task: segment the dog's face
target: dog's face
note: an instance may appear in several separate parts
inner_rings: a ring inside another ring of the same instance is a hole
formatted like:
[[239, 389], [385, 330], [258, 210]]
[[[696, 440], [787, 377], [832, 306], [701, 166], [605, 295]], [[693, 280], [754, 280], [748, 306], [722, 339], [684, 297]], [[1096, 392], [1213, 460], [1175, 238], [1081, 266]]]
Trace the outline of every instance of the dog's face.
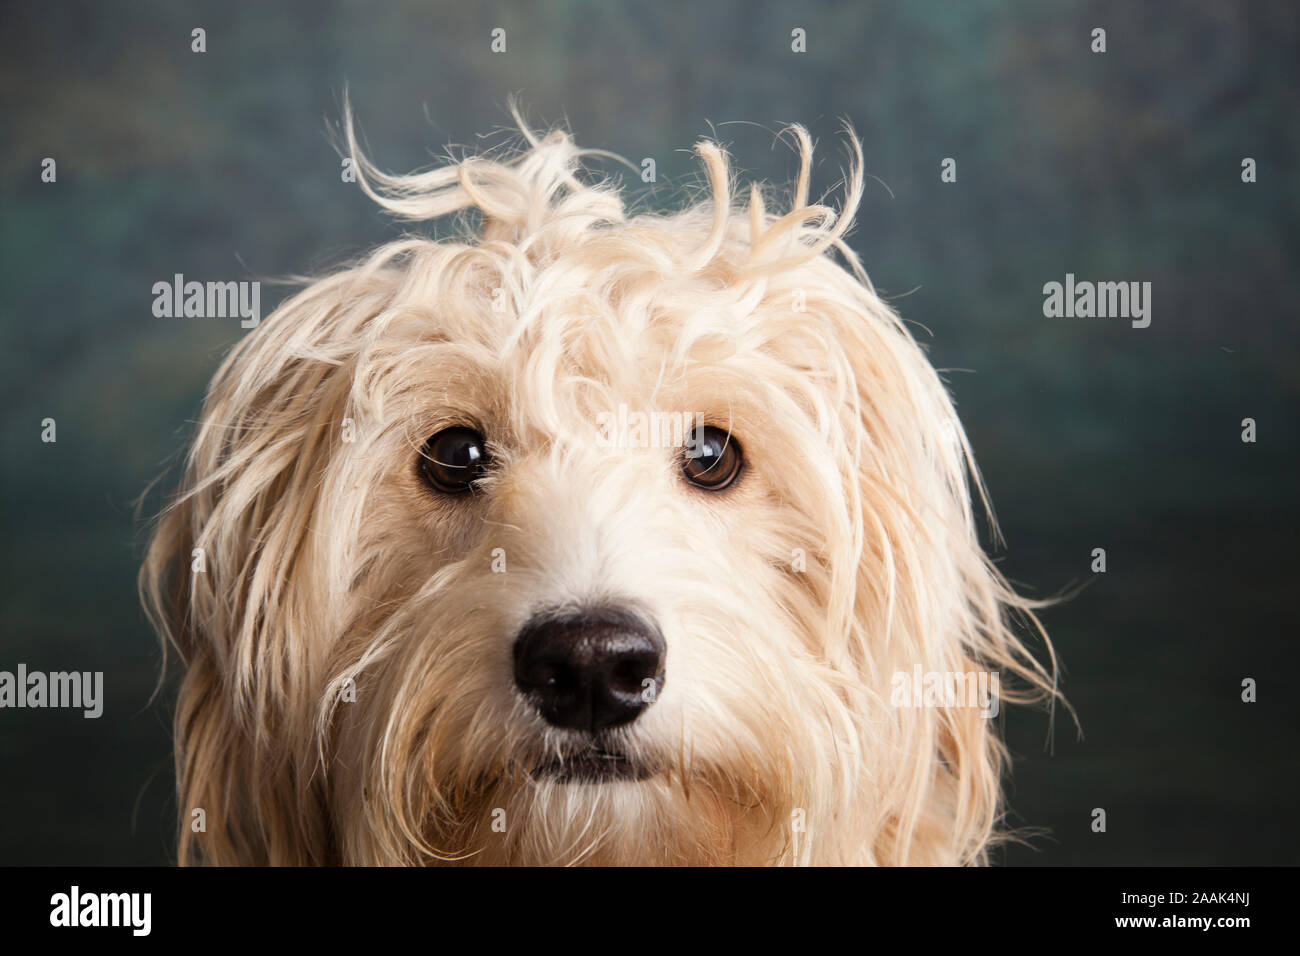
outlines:
[[[616, 195], [573, 180], [575, 152], [566, 136], [547, 138], [512, 165], [473, 160], [434, 180], [380, 180], [385, 205], [413, 218], [477, 206], [485, 221], [469, 242], [404, 241], [294, 297], [234, 351], [212, 386], [182, 497], [163, 519], [144, 572], [146, 596], [187, 663], [177, 720], [183, 822], [200, 805], [217, 824], [201, 834], [182, 826], [184, 856], [220, 862], [569, 863], [959, 862], [980, 859], [997, 815], [1001, 750], [990, 724], [971, 706], [897, 707], [890, 690], [897, 674], [1003, 668], [1042, 681], [1001, 618], [1017, 600], [986, 561], [973, 535], [964, 438], [939, 380], [897, 318], [859, 276], [828, 259], [848, 224], [806, 204], [809, 145], [800, 133], [804, 164], [793, 218], [768, 217], [755, 194], [747, 214], [731, 213], [723, 153], [702, 146], [715, 203], [670, 216], [625, 218]], [[848, 182], [850, 208], [861, 193], [860, 165]]]
[[[413, 830], [437, 792], [456, 807], [429, 840], [444, 855], [475, 851], [487, 859], [727, 859], [740, 809], [785, 806], [809, 773], [829, 776], [852, 769], [856, 741], [853, 663], [830, 621], [835, 596], [827, 565], [831, 550], [854, 535], [843, 486], [854, 478], [839, 400], [824, 391], [847, 359], [833, 334], [807, 314], [797, 319], [784, 293], [737, 316], [716, 293], [720, 280], [694, 277], [656, 302], [639, 304], [620, 289], [599, 288], [603, 278], [657, 291], [664, 278], [626, 255], [602, 276], [597, 251], [586, 247], [538, 268], [530, 283], [583, 291], [555, 297], [528, 316], [492, 309], [492, 291], [521, 280], [483, 254], [489, 288], [457, 288], [384, 333], [383, 357], [363, 358], [387, 406], [399, 392], [410, 402], [390, 418], [358, 421], [360, 434], [325, 467], [325, 495], [365, 497], [347, 614], [387, 608], [334, 646], [330, 677], [356, 676], [358, 700], [332, 708], [342, 751], [365, 761], [334, 776], [334, 801], [355, 804], [343, 820], [408, 812]], [[429, 780], [407, 812], [409, 776]], [[358, 665], [378, 645], [384, 655]]]

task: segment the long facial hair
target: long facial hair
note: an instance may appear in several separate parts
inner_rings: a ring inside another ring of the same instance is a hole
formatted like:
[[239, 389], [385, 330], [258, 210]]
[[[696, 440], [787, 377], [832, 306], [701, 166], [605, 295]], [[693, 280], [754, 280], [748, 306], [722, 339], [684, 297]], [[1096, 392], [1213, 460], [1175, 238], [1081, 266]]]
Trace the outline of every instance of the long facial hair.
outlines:
[[[995, 723], [970, 706], [893, 707], [889, 695], [894, 673], [997, 671], [1005, 703], [1055, 699], [1055, 661], [1029, 601], [1010, 588], [978, 543], [975, 506], [991, 509], [943, 382], [843, 240], [863, 193], [862, 153], [853, 133], [840, 208], [810, 201], [813, 143], [801, 127], [787, 129], [802, 166], [780, 213], [776, 192], [753, 186], [741, 203], [722, 147], [699, 143], [707, 195], [679, 213], [631, 215], [614, 184], [586, 182], [581, 151], [563, 131], [538, 136], [521, 123], [526, 146], [403, 177], [381, 173], [360, 154], [348, 118], [348, 141], [364, 191], [395, 216], [420, 223], [458, 213], [462, 239], [403, 238], [293, 295], [228, 355], [210, 385], [176, 496], [158, 520], [139, 579], [145, 607], [183, 671], [175, 717], [181, 863], [228, 864], [631, 863], [962, 864], [983, 862], [998, 839], [1006, 755]], [[594, 593], [638, 601], [664, 625], [671, 656], [664, 696], [618, 743], [658, 771], [649, 779], [596, 785], [537, 778], [537, 766], [569, 744], [509, 692], [508, 643], [530, 608]], [[649, 408], [666, 398], [748, 424], [755, 478], [731, 505], [700, 505], [668, 495], [650, 457], [596, 455], [591, 435], [595, 412], [631, 400]], [[456, 414], [493, 418], [499, 468], [474, 504], [456, 512], [424, 504], [410, 475], [421, 441]], [[1034, 659], [1020, 634], [1041, 639], [1048, 663]], [[507, 575], [490, 571], [497, 550], [510, 561]]]

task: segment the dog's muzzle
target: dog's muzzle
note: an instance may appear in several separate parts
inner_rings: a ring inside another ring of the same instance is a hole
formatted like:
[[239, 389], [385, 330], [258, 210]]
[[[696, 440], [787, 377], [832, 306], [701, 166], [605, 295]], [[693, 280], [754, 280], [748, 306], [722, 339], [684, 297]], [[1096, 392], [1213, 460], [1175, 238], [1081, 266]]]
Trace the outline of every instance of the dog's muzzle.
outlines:
[[528, 621], [518, 635], [513, 648], [515, 682], [519, 689], [545, 720], [554, 726], [595, 733], [632, 722], [656, 700], [664, 685], [666, 644], [658, 628], [638, 614], [618, 608], [598, 607], [563, 613], [541, 613]]

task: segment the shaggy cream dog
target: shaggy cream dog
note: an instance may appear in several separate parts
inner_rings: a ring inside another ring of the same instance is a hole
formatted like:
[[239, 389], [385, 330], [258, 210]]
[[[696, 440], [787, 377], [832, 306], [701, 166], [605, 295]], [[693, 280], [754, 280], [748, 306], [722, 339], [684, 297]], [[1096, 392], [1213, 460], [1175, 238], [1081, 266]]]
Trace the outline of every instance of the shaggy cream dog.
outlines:
[[1009, 624], [1014, 615], [1034, 630], [1033, 603], [1012, 592], [979, 545], [971, 496], [985, 497], [944, 385], [898, 316], [879, 298], [844, 238], [863, 191], [862, 151], [849, 129], [851, 161], [839, 210], [810, 202], [813, 143], [801, 127], [787, 129], [802, 166], [778, 213], [776, 193], [756, 185], [736, 196], [725, 151], [709, 141], [696, 146], [708, 183], [700, 201], [672, 214], [631, 214], [614, 186], [590, 181], [570, 135], [525, 133], [524, 149], [469, 157], [411, 176], [384, 175], [363, 158], [348, 133], [363, 190], [396, 216], [420, 222], [460, 212], [460, 239], [403, 238], [294, 295], [231, 352], [212, 382], [178, 496], [159, 520], [140, 579], [147, 608], [185, 666], [176, 715], [181, 861], [223, 864], [954, 864], [983, 862], [999, 830], [1004, 749], [988, 710], [960, 694], [929, 693], [932, 675], [1000, 675], [1003, 701], [1054, 697], [1054, 662], [1032, 659]]

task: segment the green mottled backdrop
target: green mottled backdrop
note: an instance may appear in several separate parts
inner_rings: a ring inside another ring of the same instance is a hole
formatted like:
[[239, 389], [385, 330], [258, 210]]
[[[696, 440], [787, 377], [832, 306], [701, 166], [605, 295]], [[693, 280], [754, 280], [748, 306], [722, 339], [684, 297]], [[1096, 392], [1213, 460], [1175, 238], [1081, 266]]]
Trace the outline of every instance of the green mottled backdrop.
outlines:
[[[853, 3], [335, 2], [289, 3], [7, 3], [0, 15], [0, 447], [3, 457], [0, 669], [104, 670], [108, 702], [99, 721], [60, 711], [0, 710], [0, 863], [148, 863], [174, 858], [167, 691], [150, 703], [161, 659], [133, 593], [144, 528], [134, 503], [182, 446], [208, 377], [241, 331], [236, 320], [155, 319], [150, 287], [178, 273], [197, 280], [263, 279], [321, 269], [397, 233], [341, 175], [328, 135], [348, 87], [372, 154], [383, 167], [406, 171], [507, 122], [506, 96], [517, 91], [534, 121], [567, 121], [582, 143], [658, 161], [658, 198], [697, 175], [688, 147], [715, 128], [748, 174], [786, 179], [794, 162], [770, 135], [780, 122], [803, 121], [825, 144], [818, 188], [837, 181], [836, 124], [848, 116], [863, 138], [872, 181], [853, 239], [878, 287], [896, 300], [949, 378], [1008, 539], [999, 561], [1021, 588], [1042, 597], [1091, 580], [1079, 597], [1046, 613], [1085, 738], [1058, 715], [1052, 754], [1044, 713], [1013, 714], [1007, 728], [1016, 759], [1010, 821], [1052, 833], [1003, 855], [1008, 863], [1300, 863], [1296, 617], [1298, 328], [1295, 283], [1300, 240], [1297, 95], [1300, 7], [1286, 1]], [[1152, 323], [1044, 318], [1042, 285], [1065, 276], [1152, 282]], [[1259, 680], [1259, 703], [1240, 702], [1242, 678]], [[1089, 572], [1092, 548], [1107, 548], [1107, 574]], [[1108, 810], [1108, 832], [1089, 832], [1094, 807]], [[939, 181], [942, 158], [957, 159], [957, 183]], [[492, 28], [507, 29], [507, 52], [489, 51]], [[190, 52], [192, 28], [207, 30], [207, 53]], [[1241, 182], [1242, 157], [1257, 160], [1258, 182]], [[1244, 417], [1258, 421], [1258, 442], [1240, 441]], [[1107, 52], [1091, 52], [1092, 28], [1107, 29]], [[40, 181], [43, 158], [57, 160], [57, 183]], [[57, 443], [41, 442], [42, 419], [57, 420]], [[807, 30], [807, 53], [791, 52], [793, 28]], [[264, 314], [286, 291], [263, 285]]]

